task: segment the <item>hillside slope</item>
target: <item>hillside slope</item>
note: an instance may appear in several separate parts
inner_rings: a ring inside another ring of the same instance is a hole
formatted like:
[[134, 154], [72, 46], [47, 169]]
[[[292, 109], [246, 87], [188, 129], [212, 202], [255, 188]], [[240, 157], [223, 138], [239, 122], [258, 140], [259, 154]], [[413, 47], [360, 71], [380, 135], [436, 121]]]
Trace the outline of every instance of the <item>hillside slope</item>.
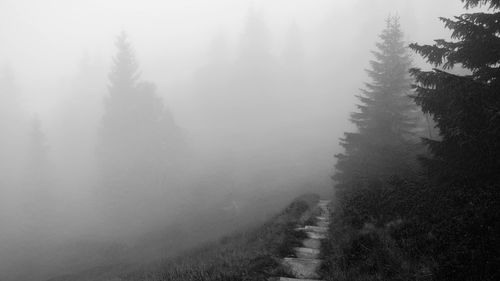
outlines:
[[279, 276], [283, 271], [279, 258], [293, 251], [293, 247], [297, 246], [303, 237], [298, 237], [294, 229], [298, 223], [303, 222], [309, 218], [320, 197], [311, 194], [298, 197], [280, 213], [262, 225], [246, 231], [238, 232], [222, 238], [215, 242], [211, 242], [168, 259], [145, 266], [135, 266], [119, 265], [107, 267], [95, 268], [76, 274], [61, 276], [49, 280], [51, 281], [123, 280], [244, 280], [262, 280], [269, 276]]

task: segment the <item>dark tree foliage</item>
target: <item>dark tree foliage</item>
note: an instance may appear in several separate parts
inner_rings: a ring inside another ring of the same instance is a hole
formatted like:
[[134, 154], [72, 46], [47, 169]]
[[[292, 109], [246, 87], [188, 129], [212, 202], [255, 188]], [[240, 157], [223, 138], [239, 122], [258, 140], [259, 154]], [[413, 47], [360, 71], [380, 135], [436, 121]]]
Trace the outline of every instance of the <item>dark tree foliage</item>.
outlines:
[[414, 131], [417, 125], [414, 113], [416, 108], [415, 104], [409, 97], [411, 82], [408, 72], [411, 64], [404, 42], [398, 18], [388, 17], [386, 27], [380, 35], [381, 41], [376, 44], [377, 50], [372, 52], [376, 60], [370, 61], [371, 68], [367, 71], [373, 82], [366, 83], [366, 87], [358, 97], [360, 101], [358, 105], [359, 112], [352, 113], [351, 120], [358, 128], [358, 132], [345, 134], [340, 144], [345, 148], [345, 153], [336, 155], [337, 160], [336, 171], [334, 178], [337, 182], [337, 189], [347, 188], [352, 189], [356, 186], [365, 186], [374, 182], [384, 182], [393, 175], [404, 176], [410, 174], [414, 168], [413, 157], [408, 155], [415, 143]]
[[[441, 134], [441, 140], [425, 140], [433, 156], [423, 159], [423, 164], [430, 176], [433, 187], [431, 192], [440, 202], [428, 209], [429, 213], [439, 214], [431, 230], [440, 245], [435, 250], [439, 266], [436, 275], [441, 280], [498, 280], [500, 276], [500, 240], [498, 236], [500, 229], [500, 215], [498, 209], [500, 205], [500, 108], [500, 12], [500, 0], [463, 0], [466, 9], [482, 6], [489, 7], [489, 12], [466, 13], [453, 19], [440, 18], [448, 29], [452, 30], [452, 41], [436, 40], [434, 45], [411, 44], [411, 48], [428, 60], [436, 68], [431, 71], [410, 70], [417, 83], [415, 101], [422, 107], [423, 111], [432, 115]], [[455, 66], [460, 66], [470, 71], [470, 75], [456, 75], [447, 71]]]

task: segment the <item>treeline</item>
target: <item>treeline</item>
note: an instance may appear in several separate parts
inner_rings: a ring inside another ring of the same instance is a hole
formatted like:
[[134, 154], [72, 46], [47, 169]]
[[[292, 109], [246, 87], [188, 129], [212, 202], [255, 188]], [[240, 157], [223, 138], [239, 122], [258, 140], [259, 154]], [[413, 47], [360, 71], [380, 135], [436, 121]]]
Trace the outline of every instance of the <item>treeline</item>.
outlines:
[[[340, 143], [346, 150], [337, 156], [336, 172], [334, 176], [336, 195], [334, 222], [330, 229], [332, 239], [325, 245], [326, 259], [324, 271], [327, 280], [498, 280], [500, 276], [499, 206], [500, 132], [499, 60], [500, 0], [463, 0], [466, 11], [478, 7], [488, 7], [488, 12], [465, 13], [452, 19], [440, 18], [452, 32], [451, 41], [436, 40], [434, 45], [410, 44], [408, 49], [403, 41], [403, 33], [397, 18], [388, 18], [386, 28], [381, 34], [368, 74], [372, 79], [359, 96], [358, 110], [350, 118], [357, 128], [357, 132], [347, 133]], [[411, 50], [422, 56], [435, 68], [429, 71], [413, 68], [409, 57]], [[432, 119], [434, 133], [420, 137], [428, 119]]]
[[[82, 167], [79, 162], [82, 146], [92, 146], [87, 137], [95, 132], [96, 143], [92, 149], [87, 149], [83, 152], [95, 154], [91, 163], [85, 163], [96, 168], [98, 175], [91, 175], [89, 171], [78, 171], [87, 177], [84, 181], [93, 192], [98, 194], [101, 200], [96, 207], [103, 214], [122, 213], [128, 209], [133, 213], [145, 207], [142, 202], [146, 201], [156, 207], [160, 203], [152, 200], [155, 196], [164, 199], [166, 190], [175, 182], [171, 179], [180, 171], [181, 160], [186, 158], [185, 141], [181, 131], [176, 125], [171, 114], [164, 105], [153, 83], [140, 81], [138, 65], [134, 54], [125, 34], [121, 34], [116, 41], [117, 51], [109, 76], [108, 94], [104, 102], [104, 111], [98, 127], [82, 133], [82, 128], [90, 124], [84, 103], [82, 108], [72, 108], [78, 116], [71, 118], [73, 128], [64, 132], [74, 134], [72, 143], [61, 161], [74, 170]], [[30, 226], [28, 232], [37, 231], [45, 224], [53, 225], [60, 215], [62, 206], [58, 187], [62, 184], [56, 168], [53, 150], [54, 146], [47, 141], [43, 125], [37, 116], [29, 118], [23, 109], [12, 71], [6, 68], [0, 81], [1, 102], [0, 145], [0, 184], [6, 209], [3, 215], [8, 219], [21, 209], [23, 216], [15, 216], [18, 223]], [[85, 93], [80, 93], [84, 95], [97, 90], [95, 84], [87, 83]], [[88, 97], [75, 97], [81, 101]], [[81, 179], [75, 178], [74, 183]], [[67, 168], [61, 171], [71, 171]]]
[[[19, 90], [15, 82], [14, 72], [10, 67], [6, 67], [0, 71], [0, 190], [0, 220], [13, 214], [12, 210], [24, 208], [24, 212], [16, 214], [20, 220], [29, 221], [35, 221], [43, 217], [47, 215], [53, 202], [53, 196], [47, 191], [51, 181], [48, 154], [49, 148], [47, 144], [40, 119], [35, 115], [26, 114], [18, 96]], [[27, 232], [34, 231], [28, 225], [22, 225], [19, 230]], [[11, 228], [6, 228], [4, 233], [8, 235], [15, 231]], [[19, 196], [18, 191], [21, 187], [25, 192], [24, 196]], [[44, 200], [44, 205], [37, 204], [37, 200]]]

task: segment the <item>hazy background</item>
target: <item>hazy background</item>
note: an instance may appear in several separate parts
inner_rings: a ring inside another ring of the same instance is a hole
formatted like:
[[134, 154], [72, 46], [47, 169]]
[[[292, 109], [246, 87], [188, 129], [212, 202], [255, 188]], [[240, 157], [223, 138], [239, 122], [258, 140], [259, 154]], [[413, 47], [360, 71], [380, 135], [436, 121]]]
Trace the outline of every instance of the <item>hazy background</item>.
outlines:
[[[344, 132], [353, 129], [348, 119], [355, 106], [355, 96], [367, 78], [363, 70], [368, 67], [372, 49], [388, 15], [399, 15], [407, 42], [431, 43], [431, 39], [448, 37], [437, 17], [458, 14], [462, 9], [462, 2], [454, 0], [313, 0], [283, 0], [251, 1], [219, 0], [147, 1], [0, 0], [0, 280], [42, 280], [53, 276], [126, 257], [160, 257], [234, 230], [265, 220], [297, 194], [310, 191], [330, 195], [334, 155], [339, 151], [338, 140]], [[139, 64], [142, 79], [156, 84], [156, 91], [182, 133], [185, 151], [159, 189], [126, 198], [117, 209], [122, 216], [117, 219], [106, 212], [106, 198], [100, 172], [98, 144], [113, 57], [116, 53], [115, 40], [122, 31], [126, 32]]]

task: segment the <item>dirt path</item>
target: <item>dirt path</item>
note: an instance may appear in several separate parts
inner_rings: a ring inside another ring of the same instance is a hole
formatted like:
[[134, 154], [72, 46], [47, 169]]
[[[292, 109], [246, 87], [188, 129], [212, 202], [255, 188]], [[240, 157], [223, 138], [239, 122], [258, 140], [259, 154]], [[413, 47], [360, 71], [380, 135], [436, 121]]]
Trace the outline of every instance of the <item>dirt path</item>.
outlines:
[[295, 278], [283, 277], [274, 278], [270, 280], [283, 281], [294, 281], [292, 280], [301, 281], [299, 280], [305, 281], [318, 280], [319, 276], [318, 271], [321, 265], [320, 252], [321, 240], [326, 238], [329, 222], [329, 215], [328, 208], [329, 200], [320, 200], [317, 207], [322, 211], [316, 220], [316, 225], [307, 225], [303, 227], [298, 227], [297, 230], [306, 232], [308, 237], [308, 238], [303, 241], [303, 246], [301, 247], [295, 248], [296, 258], [284, 258], [282, 262], [286, 272]]

